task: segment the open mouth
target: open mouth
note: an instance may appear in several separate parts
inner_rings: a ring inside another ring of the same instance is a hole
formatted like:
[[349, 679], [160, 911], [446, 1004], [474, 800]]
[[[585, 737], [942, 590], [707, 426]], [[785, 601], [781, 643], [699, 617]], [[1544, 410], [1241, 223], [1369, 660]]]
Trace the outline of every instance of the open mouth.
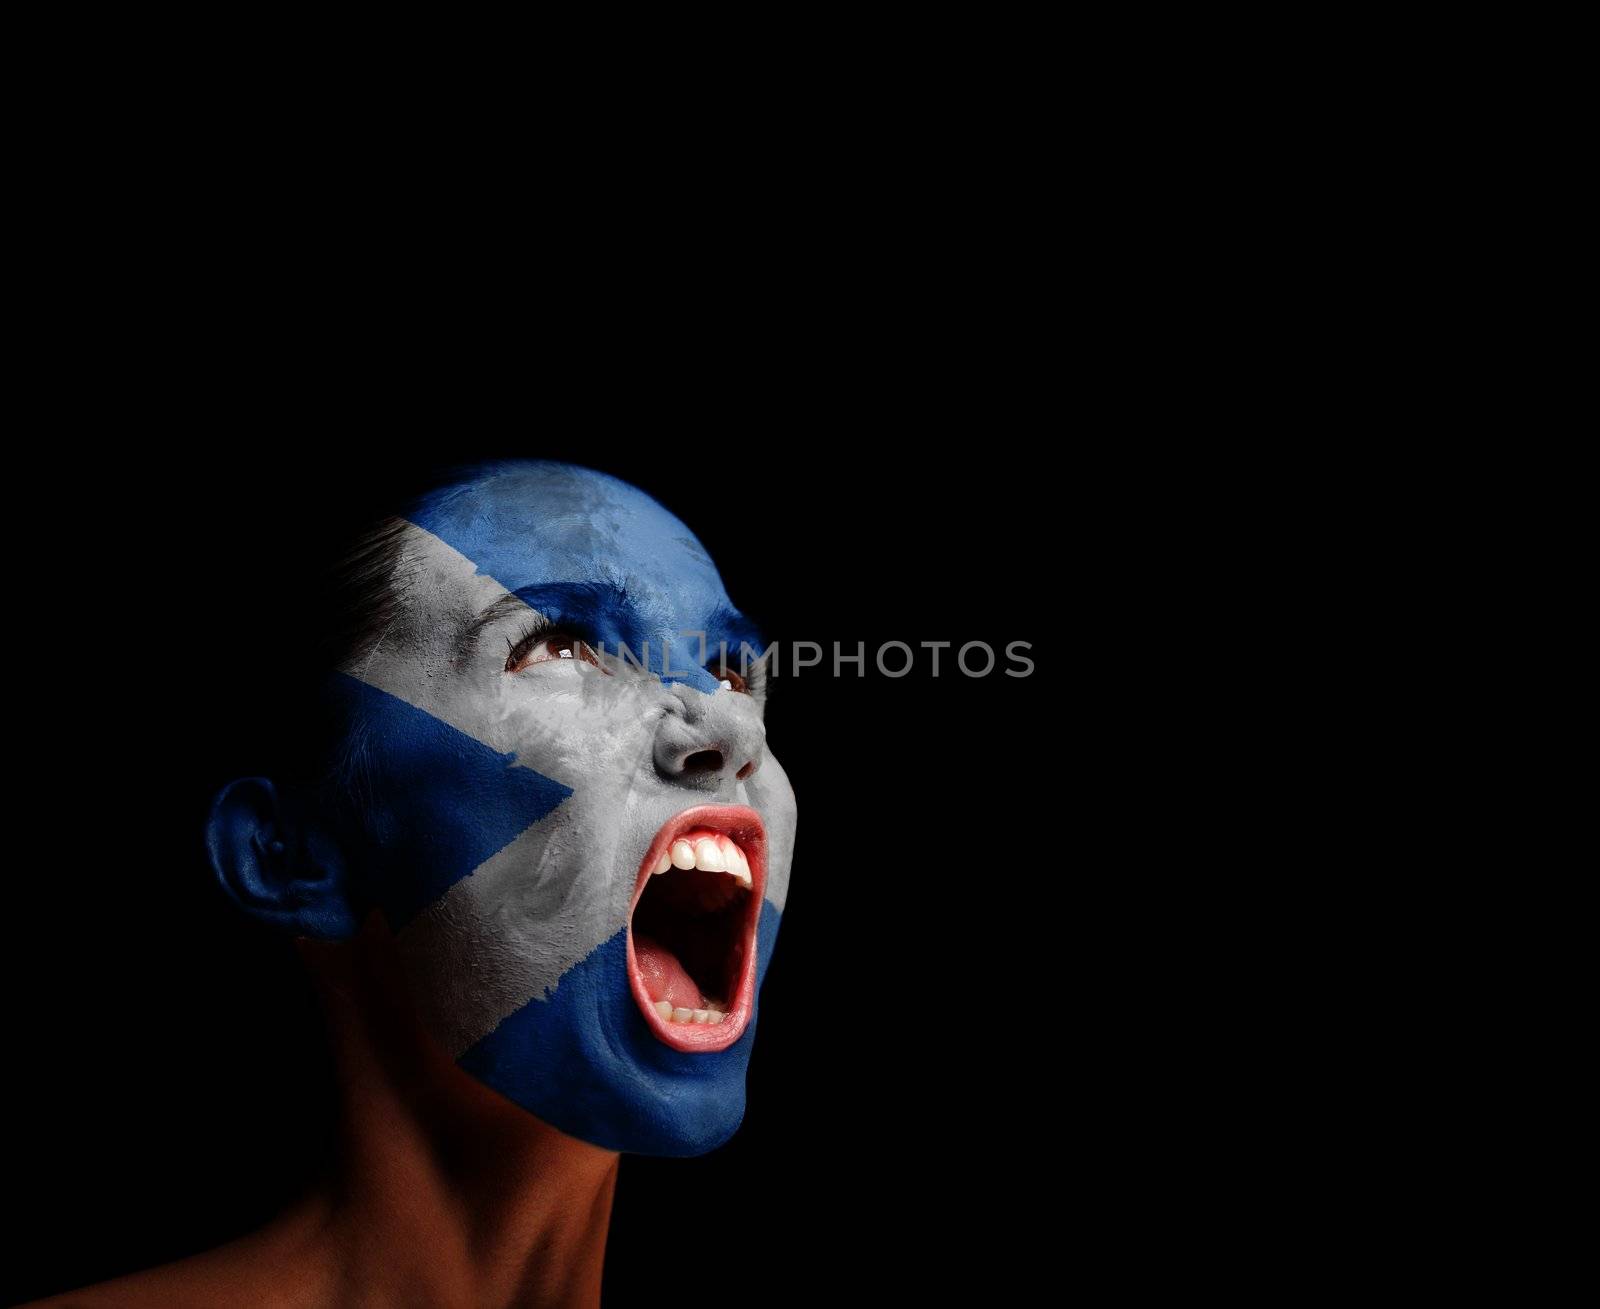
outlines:
[[765, 879], [765, 829], [758, 814], [743, 806], [700, 806], [674, 816], [659, 830], [641, 864], [629, 922], [627, 957], [632, 992], [653, 1033], [666, 1044], [684, 1051], [718, 1051], [736, 1042], [748, 1024], [754, 1001], [757, 927]]

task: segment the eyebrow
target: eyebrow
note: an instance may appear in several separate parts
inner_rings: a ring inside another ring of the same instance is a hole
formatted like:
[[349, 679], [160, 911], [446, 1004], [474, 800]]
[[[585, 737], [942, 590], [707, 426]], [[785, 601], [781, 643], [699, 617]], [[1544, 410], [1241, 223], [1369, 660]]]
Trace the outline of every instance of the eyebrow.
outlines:
[[767, 644], [761, 631], [750, 619], [729, 606], [721, 604], [707, 620], [708, 643], [711, 631], [719, 631], [731, 649], [736, 649], [740, 643], [752, 645], [758, 652], [766, 650]]
[[551, 622], [576, 627], [579, 635], [594, 636], [601, 640], [614, 639], [637, 625], [637, 618], [625, 589], [608, 583], [574, 582], [534, 584], [502, 594], [463, 627], [456, 641], [457, 659], [464, 659], [472, 654], [484, 630], [509, 616], [535, 611]]
[[530, 611], [530, 605], [516, 595], [508, 592], [502, 595], [487, 606], [462, 629], [457, 638], [456, 645], [457, 659], [464, 659], [472, 653], [484, 629], [513, 614]]
[[[534, 611], [557, 623], [574, 623], [590, 629], [604, 641], [608, 636], [628, 638], [623, 629], [638, 624], [625, 589], [598, 583], [556, 583], [530, 586], [500, 595], [464, 626], [457, 640], [457, 658], [464, 659], [473, 652], [483, 631], [509, 616]], [[751, 644], [759, 653], [767, 647], [762, 633], [749, 619], [725, 603], [708, 615], [705, 626], [706, 650], [716, 649], [718, 640], [725, 641], [730, 650], [737, 650], [741, 644]]]

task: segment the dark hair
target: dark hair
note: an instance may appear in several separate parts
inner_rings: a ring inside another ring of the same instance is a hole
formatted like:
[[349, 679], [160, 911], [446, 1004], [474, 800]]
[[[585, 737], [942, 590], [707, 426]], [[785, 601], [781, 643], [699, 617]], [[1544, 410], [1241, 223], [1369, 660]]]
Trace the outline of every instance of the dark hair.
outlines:
[[380, 489], [331, 487], [303, 507], [299, 520], [282, 525], [287, 537], [283, 550], [260, 564], [272, 574], [264, 582], [269, 607], [289, 631], [277, 635], [271, 649], [271, 687], [264, 677], [241, 695], [259, 692], [265, 708], [242, 702], [234, 716], [245, 739], [238, 742], [242, 767], [312, 791], [346, 793], [350, 788], [349, 724], [345, 700], [332, 692], [337, 672], [367, 655], [398, 614], [399, 594], [396, 582], [407, 525], [404, 515], [424, 492], [442, 483], [439, 472]]
[[398, 515], [390, 515], [359, 533], [353, 545], [336, 560], [327, 583], [325, 641], [325, 658], [329, 670], [349, 664], [367, 654], [396, 616], [398, 599], [395, 582], [407, 521]]

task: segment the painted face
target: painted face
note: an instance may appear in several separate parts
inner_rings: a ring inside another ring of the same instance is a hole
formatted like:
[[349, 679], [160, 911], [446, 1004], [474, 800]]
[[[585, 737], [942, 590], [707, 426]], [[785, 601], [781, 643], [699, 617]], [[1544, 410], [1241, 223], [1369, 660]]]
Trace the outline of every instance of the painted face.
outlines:
[[499, 464], [427, 498], [405, 528], [394, 621], [338, 679], [352, 716], [347, 765], [369, 846], [360, 862], [366, 895], [389, 915], [424, 1025], [466, 1071], [561, 1130], [604, 1147], [651, 1154], [696, 1154], [727, 1140], [741, 1120], [757, 998], [785, 899], [797, 815], [793, 790], [766, 746], [759, 690], [738, 677], [740, 642], [764, 648], [728, 599], [714, 565], [688, 529], [640, 491], [607, 476], [558, 464]]

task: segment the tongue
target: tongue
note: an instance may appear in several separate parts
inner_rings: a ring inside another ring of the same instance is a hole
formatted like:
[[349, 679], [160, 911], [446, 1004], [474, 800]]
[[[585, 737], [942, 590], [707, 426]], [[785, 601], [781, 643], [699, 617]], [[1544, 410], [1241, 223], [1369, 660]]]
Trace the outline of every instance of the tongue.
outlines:
[[672, 952], [652, 939], [635, 934], [634, 941], [635, 955], [647, 994], [653, 1002], [666, 1001], [676, 1007], [696, 1009], [706, 1008], [708, 1004], [695, 983]]

